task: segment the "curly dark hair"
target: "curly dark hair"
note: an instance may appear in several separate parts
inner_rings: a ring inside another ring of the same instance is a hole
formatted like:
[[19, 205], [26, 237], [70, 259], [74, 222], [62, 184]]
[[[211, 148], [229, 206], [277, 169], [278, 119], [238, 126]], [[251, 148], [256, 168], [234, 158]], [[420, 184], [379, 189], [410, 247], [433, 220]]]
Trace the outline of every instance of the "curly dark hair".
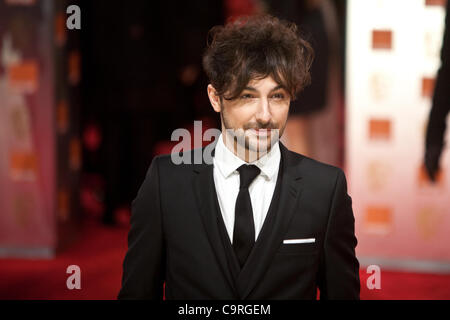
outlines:
[[251, 80], [264, 78], [270, 76], [288, 91], [292, 100], [296, 99], [297, 94], [303, 90], [311, 82], [310, 70], [314, 57], [314, 52], [310, 44], [302, 38], [296, 24], [266, 14], [242, 18], [229, 23], [224, 26], [215, 26], [209, 31], [207, 45], [203, 58], [203, 67], [212, 85], [216, 90], [219, 96], [229, 100], [237, 98]]

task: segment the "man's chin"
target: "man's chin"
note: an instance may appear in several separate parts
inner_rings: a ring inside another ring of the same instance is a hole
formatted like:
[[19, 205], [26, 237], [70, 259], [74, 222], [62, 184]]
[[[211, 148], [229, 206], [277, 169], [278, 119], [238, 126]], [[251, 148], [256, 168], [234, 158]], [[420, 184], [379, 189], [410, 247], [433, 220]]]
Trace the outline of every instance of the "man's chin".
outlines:
[[278, 140], [273, 138], [269, 137], [249, 137], [247, 146], [250, 151], [254, 152], [258, 152], [262, 154], [266, 153], [270, 151], [272, 147]]

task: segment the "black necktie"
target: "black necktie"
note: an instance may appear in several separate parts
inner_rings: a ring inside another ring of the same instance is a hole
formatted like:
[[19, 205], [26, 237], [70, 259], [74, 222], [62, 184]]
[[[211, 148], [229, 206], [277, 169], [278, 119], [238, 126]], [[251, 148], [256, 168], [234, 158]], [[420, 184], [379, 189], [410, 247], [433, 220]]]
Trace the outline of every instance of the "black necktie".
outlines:
[[237, 169], [240, 175], [240, 189], [237, 198], [235, 208], [235, 220], [233, 236], [233, 247], [241, 267], [244, 265], [247, 258], [250, 253], [255, 241], [255, 232], [253, 214], [250, 196], [248, 187], [259, 174], [260, 170], [257, 166], [251, 165], [243, 165]]

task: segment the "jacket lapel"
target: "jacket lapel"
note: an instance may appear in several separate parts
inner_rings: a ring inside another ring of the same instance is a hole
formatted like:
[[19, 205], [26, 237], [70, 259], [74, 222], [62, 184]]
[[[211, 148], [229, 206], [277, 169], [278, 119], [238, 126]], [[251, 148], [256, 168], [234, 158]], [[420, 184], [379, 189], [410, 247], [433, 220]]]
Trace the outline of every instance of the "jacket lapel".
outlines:
[[240, 299], [245, 299], [256, 285], [265, 273], [283, 239], [294, 213], [298, 207], [297, 203], [301, 197], [302, 189], [302, 184], [301, 175], [298, 169], [298, 165], [303, 158], [293, 157], [287, 149], [280, 143], [280, 147], [282, 160], [281, 173], [281, 184], [279, 194], [278, 208], [274, 208], [273, 212], [269, 212], [260, 234], [255, 245], [238, 277], [236, 284], [237, 289]]
[[210, 243], [212, 247], [218, 263], [220, 266], [233, 291], [236, 292], [235, 289], [234, 282], [228, 263], [224, 246], [220, 234], [218, 222], [219, 213], [217, 196], [214, 183], [213, 172], [213, 165], [203, 164], [199, 165], [194, 165], [194, 172], [193, 185], [196, 198], [197, 204], [202, 221]]

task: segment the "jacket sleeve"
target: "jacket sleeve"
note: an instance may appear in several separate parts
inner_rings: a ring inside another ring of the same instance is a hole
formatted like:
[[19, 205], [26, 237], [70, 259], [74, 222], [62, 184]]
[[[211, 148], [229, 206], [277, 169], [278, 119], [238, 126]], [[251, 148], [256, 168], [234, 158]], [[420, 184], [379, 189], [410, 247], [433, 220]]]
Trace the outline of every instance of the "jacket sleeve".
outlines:
[[347, 184], [345, 175], [341, 169], [339, 169], [338, 175], [330, 209], [327, 228], [324, 240], [324, 248], [321, 256], [320, 275], [318, 281], [321, 300], [336, 299], [342, 300], [347, 299], [360, 299], [359, 263], [356, 257], [355, 250], [357, 242], [354, 225], [355, 221], [352, 208], [352, 199], [347, 193]]
[[446, 120], [447, 116], [450, 111], [450, 92], [449, 88], [450, 78], [450, 0], [447, 4], [447, 11], [443, 44], [441, 52], [441, 66], [438, 72], [435, 91], [433, 97], [432, 108], [430, 112], [426, 136], [426, 151], [431, 154], [436, 153], [438, 158], [439, 158], [445, 143], [444, 139], [446, 128]]
[[163, 300], [163, 293], [165, 262], [165, 250], [160, 199], [158, 156], [153, 161], [147, 173], [144, 181], [138, 192], [137, 197], [133, 200], [132, 204], [131, 227], [128, 236], [128, 249], [123, 264], [123, 268], [122, 287], [118, 295], [118, 299], [146, 299]]

